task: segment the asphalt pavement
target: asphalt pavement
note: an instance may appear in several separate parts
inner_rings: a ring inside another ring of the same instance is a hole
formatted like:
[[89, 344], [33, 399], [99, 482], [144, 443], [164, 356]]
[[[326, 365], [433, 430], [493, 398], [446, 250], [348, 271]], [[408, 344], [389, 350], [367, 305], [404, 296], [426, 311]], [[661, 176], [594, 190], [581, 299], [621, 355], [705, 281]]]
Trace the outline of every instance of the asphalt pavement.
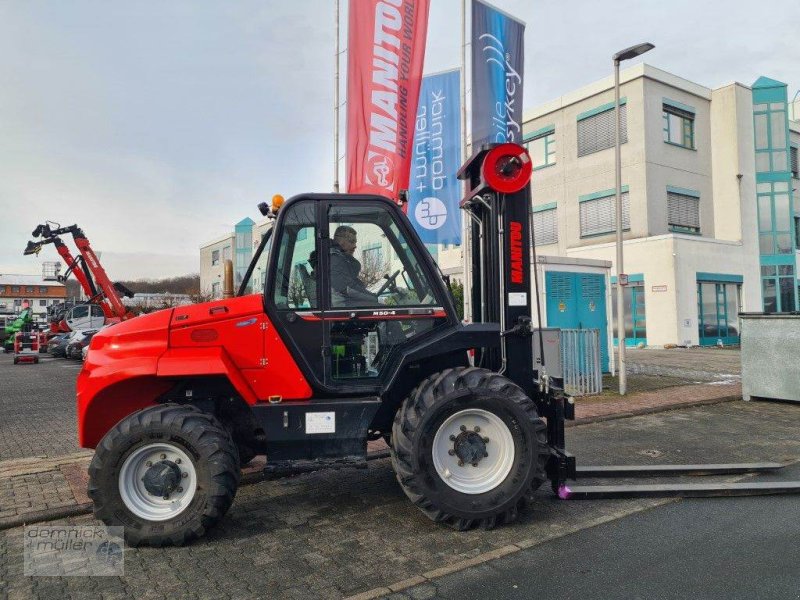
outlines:
[[[515, 599], [544, 598], [555, 600], [604, 598], [627, 599], [674, 599], [699, 598], [707, 600], [758, 599], [800, 599], [800, 502], [797, 496], [760, 497], [680, 500], [575, 533], [466, 570], [451, 574], [390, 596], [394, 598], [429, 598], [463, 600], [467, 598]], [[800, 467], [794, 466], [783, 471], [780, 476], [800, 481]], [[754, 477], [758, 482], [776, 477]]]

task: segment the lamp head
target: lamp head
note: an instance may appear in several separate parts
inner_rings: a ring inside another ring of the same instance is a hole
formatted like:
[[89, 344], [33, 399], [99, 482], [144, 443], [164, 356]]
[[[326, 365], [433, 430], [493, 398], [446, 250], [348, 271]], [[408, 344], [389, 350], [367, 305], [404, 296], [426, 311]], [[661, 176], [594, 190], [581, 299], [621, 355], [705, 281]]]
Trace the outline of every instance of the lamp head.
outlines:
[[618, 52], [612, 57], [615, 63], [619, 63], [626, 60], [633, 58], [651, 50], [655, 47], [653, 44], [648, 42], [649, 43], [642, 43], [625, 49]]

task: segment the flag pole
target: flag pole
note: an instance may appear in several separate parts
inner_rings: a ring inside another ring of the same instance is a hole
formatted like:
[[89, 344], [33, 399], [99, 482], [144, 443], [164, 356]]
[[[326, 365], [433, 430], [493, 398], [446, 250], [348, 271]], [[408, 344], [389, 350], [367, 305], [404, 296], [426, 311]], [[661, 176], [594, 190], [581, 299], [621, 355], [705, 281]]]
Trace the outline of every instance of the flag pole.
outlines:
[[[464, 317], [468, 322], [472, 322], [472, 305], [471, 301], [472, 279], [471, 268], [472, 264], [471, 257], [471, 237], [472, 229], [470, 221], [464, 213], [462, 219], [463, 228], [462, 245], [462, 259], [463, 279]], [[461, 119], [462, 141], [462, 165], [468, 159], [466, 105], [466, 74], [466, 63], [467, 29], [466, 20], [467, 0], [462, 0], [461, 49]]]
[[335, 60], [334, 93], [334, 169], [333, 192], [338, 194], [339, 190], [339, 124], [340, 120], [339, 115], [339, 56], [340, 52], [339, 47], [340, 31], [339, 33], [340, 10], [340, 0], [335, 0], [335, 52], [334, 56]]

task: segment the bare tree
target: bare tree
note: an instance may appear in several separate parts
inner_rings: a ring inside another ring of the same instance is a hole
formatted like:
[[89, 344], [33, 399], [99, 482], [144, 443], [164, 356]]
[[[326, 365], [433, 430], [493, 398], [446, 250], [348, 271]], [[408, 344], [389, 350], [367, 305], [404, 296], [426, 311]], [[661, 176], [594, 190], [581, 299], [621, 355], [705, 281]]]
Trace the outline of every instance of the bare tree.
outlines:
[[361, 270], [359, 274], [359, 278], [364, 285], [369, 288], [381, 280], [389, 272], [390, 266], [389, 261], [384, 259], [383, 252], [380, 248], [378, 249], [370, 249], [366, 250], [362, 253]]

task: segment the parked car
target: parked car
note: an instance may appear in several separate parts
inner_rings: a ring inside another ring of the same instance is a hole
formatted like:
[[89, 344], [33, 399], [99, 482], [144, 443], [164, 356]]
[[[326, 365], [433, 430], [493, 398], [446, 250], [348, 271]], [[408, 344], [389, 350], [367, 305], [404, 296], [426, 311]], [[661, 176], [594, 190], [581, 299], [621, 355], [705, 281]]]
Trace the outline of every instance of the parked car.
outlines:
[[72, 332], [68, 333], [63, 333], [57, 334], [50, 339], [47, 346], [47, 352], [56, 357], [66, 357], [66, 349]]
[[92, 337], [98, 331], [94, 328], [93, 330], [77, 331], [73, 337], [71, 337], [66, 349], [66, 357], [72, 359], [81, 360], [83, 357], [83, 348], [88, 347]]

